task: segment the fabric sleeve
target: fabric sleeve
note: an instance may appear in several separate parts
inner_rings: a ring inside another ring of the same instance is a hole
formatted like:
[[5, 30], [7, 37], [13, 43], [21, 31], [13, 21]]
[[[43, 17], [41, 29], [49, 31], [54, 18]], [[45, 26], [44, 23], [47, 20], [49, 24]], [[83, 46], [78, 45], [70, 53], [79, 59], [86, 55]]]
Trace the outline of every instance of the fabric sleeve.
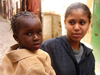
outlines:
[[44, 51], [48, 52], [48, 49], [46, 44], [44, 43], [42, 43], [40, 47], [40, 49], [44, 50]]
[[49, 74], [45, 72], [45, 68], [44, 70], [43, 67], [38, 64], [33, 66], [26, 72], [26, 74], [24, 75], [56, 75], [53, 69], [50, 69], [51, 71]]
[[50, 70], [49, 75], [56, 75], [54, 70], [52, 66], [51, 65], [51, 60], [49, 54], [47, 56], [47, 61], [49, 66], [50, 64]]
[[31, 67], [27, 69], [26, 74], [24, 75], [56, 75], [52, 67], [51, 66], [51, 61], [49, 56], [47, 52], [45, 57], [47, 58], [43, 59], [44, 57], [41, 56], [40, 58], [40, 56], [36, 58], [38, 59], [32, 61], [38, 61], [35, 63], [33, 63]]
[[87, 75], [96, 75], [95, 70], [95, 59], [93, 53], [91, 54], [93, 58], [92, 61], [91, 66], [89, 70], [89, 74]]
[[10, 61], [6, 55], [5, 54], [0, 64], [0, 75], [12, 75], [14, 71], [13, 68], [11, 61]]
[[91, 70], [89, 74], [90, 75], [96, 75], [95, 72], [95, 66], [92, 66]]
[[31, 66], [27, 71], [25, 74], [26, 75], [50, 75], [46, 73], [45, 70], [42, 65], [38, 64]]

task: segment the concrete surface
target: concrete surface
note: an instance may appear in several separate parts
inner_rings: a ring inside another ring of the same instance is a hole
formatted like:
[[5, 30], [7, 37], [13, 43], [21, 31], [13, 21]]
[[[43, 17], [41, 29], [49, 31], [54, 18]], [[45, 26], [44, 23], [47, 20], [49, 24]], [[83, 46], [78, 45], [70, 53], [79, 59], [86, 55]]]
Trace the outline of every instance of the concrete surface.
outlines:
[[10, 28], [10, 21], [8, 20], [2, 19], [0, 16], [0, 62], [4, 54], [9, 47], [10, 46], [15, 43], [16, 43], [12, 36], [12, 30]]

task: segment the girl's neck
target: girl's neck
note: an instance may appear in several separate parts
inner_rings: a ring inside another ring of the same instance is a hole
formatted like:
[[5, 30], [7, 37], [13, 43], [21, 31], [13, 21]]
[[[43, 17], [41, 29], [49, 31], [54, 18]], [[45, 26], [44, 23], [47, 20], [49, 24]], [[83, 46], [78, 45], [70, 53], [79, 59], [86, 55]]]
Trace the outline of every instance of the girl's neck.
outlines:
[[80, 43], [81, 42], [69, 41], [70, 45], [72, 49], [77, 51], [79, 49]]

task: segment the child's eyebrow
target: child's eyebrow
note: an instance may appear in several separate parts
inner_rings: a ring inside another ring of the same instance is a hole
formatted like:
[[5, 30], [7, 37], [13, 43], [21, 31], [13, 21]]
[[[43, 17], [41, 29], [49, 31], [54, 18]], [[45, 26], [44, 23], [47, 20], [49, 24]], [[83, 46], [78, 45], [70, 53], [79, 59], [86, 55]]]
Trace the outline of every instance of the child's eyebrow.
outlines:
[[75, 19], [68, 18], [70, 19], [68, 20], [74, 21]]
[[27, 32], [34, 31], [32, 29], [28, 29], [26, 30]]
[[80, 20], [84, 21], [88, 21], [85, 19], [80, 19]]

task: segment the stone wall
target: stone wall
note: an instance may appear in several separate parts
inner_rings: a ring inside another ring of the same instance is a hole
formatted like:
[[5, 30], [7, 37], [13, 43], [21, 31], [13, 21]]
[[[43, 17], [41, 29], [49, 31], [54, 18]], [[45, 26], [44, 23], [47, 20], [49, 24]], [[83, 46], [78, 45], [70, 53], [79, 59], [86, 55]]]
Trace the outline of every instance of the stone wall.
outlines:
[[61, 22], [61, 17], [58, 15], [50, 13], [43, 13], [42, 20], [43, 34], [43, 41], [47, 40], [48, 39], [54, 38], [62, 35], [62, 31]]

